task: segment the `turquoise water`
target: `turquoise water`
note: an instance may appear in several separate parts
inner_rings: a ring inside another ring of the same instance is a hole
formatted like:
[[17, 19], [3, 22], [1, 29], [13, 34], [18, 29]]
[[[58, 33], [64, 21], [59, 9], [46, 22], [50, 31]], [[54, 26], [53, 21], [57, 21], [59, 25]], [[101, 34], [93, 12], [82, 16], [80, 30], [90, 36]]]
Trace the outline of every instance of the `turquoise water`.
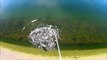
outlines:
[[[0, 29], [4, 34], [9, 34], [9, 35], [13, 34], [18, 34], [19, 32], [22, 28], [25, 25], [30, 21], [34, 19], [39, 19], [38, 25], [39, 24], [43, 24], [41, 23], [56, 25], [61, 30], [61, 34], [62, 40], [64, 40], [66, 44], [66, 39], [67, 40], [68, 40], [67, 42], [72, 42], [72, 40], [76, 40], [75, 39], [79, 41], [80, 40], [85, 41], [85, 39], [88, 43], [88, 41], [92, 42], [91, 41], [97, 42], [101, 42], [107, 40], [106, 35], [107, 37], [106, 30], [107, 32], [106, 23], [106, 13], [107, 15], [106, 8], [106, 0], [25, 0], [1, 0], [1, 17], [0, 21], [2, 22], [1, 25], [2, 27], [3, 25], [5, 26]], [[17, 30], [12, 30], [15, 29]]]
[[105, 17], [106, 8], [106, 4], [105, 0], [93, 0], [95, 1], [87, 0], [52, 0], [54, 1], [46, 0], [25, 0], [27, 1], [23, 0], [1, 0], [2, 17], [2, 18], [6, 19], [4, 18], [32, 18], [30, 19], [37, 18], [53, 18], [51, 19], [56, 18], [63, 18], [63, 17], [67, 18], [71, 17], [69, 18], [83, 18], [84, 21], [85, 17], [90, 18], [95, 18], [99, 16], [100, 19]]

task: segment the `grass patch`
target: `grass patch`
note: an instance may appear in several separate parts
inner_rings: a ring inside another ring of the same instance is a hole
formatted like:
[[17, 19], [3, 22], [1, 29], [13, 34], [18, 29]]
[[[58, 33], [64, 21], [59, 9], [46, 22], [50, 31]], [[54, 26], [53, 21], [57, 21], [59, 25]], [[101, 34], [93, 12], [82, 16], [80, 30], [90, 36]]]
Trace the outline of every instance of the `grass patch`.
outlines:
[[[57, 50], [48, 51], [48, 52], [45, 51], [41, 49], [35, 48], [36, 47], [32, 46], [33, 45], [28, 42], [29, 41], [23, 40], [19, 40], [7, 38], [0, 38], [0, 42], [2, 47], [4, 47], [14, 50], [27, 53], [36, 55], [51, 56], [58, 56], [58, 54]], [[74, 56], [75, 54], [79, 56], [93, 55], [94, 54], [106, 53], [106, 48], [105, 44], [99, 44], [87, 45], [81, 44], [77, 45], [69, 44], [62, 44], [60, 45], [61, 49], [62, 56]]]

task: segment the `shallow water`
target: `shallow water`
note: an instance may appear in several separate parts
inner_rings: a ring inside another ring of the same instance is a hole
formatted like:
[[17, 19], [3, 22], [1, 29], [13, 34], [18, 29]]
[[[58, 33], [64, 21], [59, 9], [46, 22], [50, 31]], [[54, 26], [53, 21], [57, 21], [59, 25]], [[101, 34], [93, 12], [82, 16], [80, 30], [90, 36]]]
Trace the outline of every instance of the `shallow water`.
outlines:
[[36, 25], [41, 24], [49, 24], [58, 26], [58, 28], [62, 31], [61, 34], [62, 40], [68, 40], [69, 43], [72, 40], [76, 40], [74, 39], [85, 41], [86, 39], [88, 43], [88, 40], [93, 40], [91, 41], [97, 40], [94, 42], [100, 42], [107, 39], [106, 36], [107, 34], [106, 29], [107, 31], [106, 25], [107, 27], [106, 20], [106, 2], [107, 4], [106, 0], [25, 0], [1, 0], [1, 16], [0, 22], [1, 29], [0, 27], [1, 32], [1, 36], [3, 34], [10, 35], [14, 36], [14, 37], [21, 33], [20, 32], [20, 31], [23, 27], [24, 26], [32, 20], [34, 19], [38, 19], [38, 21]]

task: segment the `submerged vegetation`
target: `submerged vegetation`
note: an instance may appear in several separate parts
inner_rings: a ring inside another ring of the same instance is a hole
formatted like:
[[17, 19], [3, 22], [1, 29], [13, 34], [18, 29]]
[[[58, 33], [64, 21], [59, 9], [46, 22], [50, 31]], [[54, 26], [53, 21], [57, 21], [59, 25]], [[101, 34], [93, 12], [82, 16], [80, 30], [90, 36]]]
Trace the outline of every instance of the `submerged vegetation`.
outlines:
[[[104, 5], [102, 8], [102, 4], [104, 3], [99, 3], [100, 1], [95, 0], [94, 2], [93, 0], [91, 4], [87, 4], [89, 3], [84, 1], [66, 0], [68, 1], [62, 0], [56, 0], [51, 3], [49, 0], [46, 0], [50, 2], [48, 2], [44, 1], [43, 2], [41, 1], [38, 2], [38, 0], [33, 0], [21, 1], [24, 3], [17, 2], [13, 2], [17, 0], [14, 0], [14, 1], [9, 4], [11, 5], [6, 6], [3, 10], [0, 21], [0, 36], [3, 37], [13, 38], [18, 39], [20, 37], [22, 28], [26, 25], [32, 20], [34, 19], [38, 19], [38, 21], [32, 26], [27, 26], [27, 28], [24, 32], [23, 35], [24, 39], [27, 39], [27, 37], [31, 30], [41, 24], [49, 24], [58, 26], [59, 30], [60, 28], [60, 32], [61, 40], [60, 38], [61, 43], [66, 44], [74, 44], [75, 42], [79, 44], [89, 44], [96, 43], [94, 44], [101, 43], [106, 43], [107, 41], [107, 32], [106, 15], [106, 9]], [[36, 3], [33, 2], [37, 1], [36, 2]]]
[[[93, 43], [106, 43], [107, 41], [107, 37], [105, 36], [107, 36], [106, 32], [107, 34], [107, 24], [101, 22], [95, 21], [96, 22], [92, 21], [93, 22], [89, 21], [90, 22], [86, 21], [79, 21], [73, 20], [75, 21], [71, 20], [59, 20], [61, 21], [55, 20], [39, 20], [35, 25], [35, 27], [40, 24], [42, 23], [43, 24], [52, 24], [58, 26], [59, 30], [60, 28], [61, 43], [74, 43], [76, 41], [78, 43], [82, 43], [86, 44]], [[18, 39], [20, 37], [22, 28], [25, 26], [23, 25], [25, 25], [30, 21], [26, 20], [25, 21], [23, 20], [18, 20], [10, 19], [12, 20], [9, 20], [5, 21], [7, 20], [2, 20], [2, 24], [0, 26], [2, 27], [0, 28], [1, 34], [0, 33], [1, 37], [5, 37], [14, 38]], [[26, 30], [25, 30], [23, 35], [24, 37], [24, 39], [26, 39], [32, 28], [32, 26], [28, 26]], [[26, 21], [28, 22], [25, 22]]]

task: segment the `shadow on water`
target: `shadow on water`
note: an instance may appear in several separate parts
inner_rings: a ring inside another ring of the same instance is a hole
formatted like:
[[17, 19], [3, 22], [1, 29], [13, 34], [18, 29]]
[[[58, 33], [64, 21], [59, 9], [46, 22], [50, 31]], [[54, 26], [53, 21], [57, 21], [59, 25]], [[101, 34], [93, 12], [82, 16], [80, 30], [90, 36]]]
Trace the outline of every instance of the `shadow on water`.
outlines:
[[100, 49], [107, 48], [106, 44], [107, 46], [107, 44], [103, 43], [105, 44], [101, 43], [103, 44], [61, 44], [60, 48], [61, 46], [61, 50], [76, 50], [74, 49], [79, 50], [87, 50]]
[[[103, 44], [104, 43], [100, 44], [60, 44], [61, 51], [62, 50], [75, 50], [73, 49], [82, 50], [89, 50], [98, 49], [107, 48], [107, 45], [106, 47], [107, 44]], [[16, 45], [28, 47], [34, 48], [34, 46], [28, 41], [24, 40], [20, 40], [9, 38], [0, 38], [0, 41], [3, 42], [4, 42]]]
[[27, 40], [20, 40], [9, 38], [0, 38], [0, 41], [3, 42], [4, 42], [16, 45], [28, 47], [33, 47], [31, 43]]

